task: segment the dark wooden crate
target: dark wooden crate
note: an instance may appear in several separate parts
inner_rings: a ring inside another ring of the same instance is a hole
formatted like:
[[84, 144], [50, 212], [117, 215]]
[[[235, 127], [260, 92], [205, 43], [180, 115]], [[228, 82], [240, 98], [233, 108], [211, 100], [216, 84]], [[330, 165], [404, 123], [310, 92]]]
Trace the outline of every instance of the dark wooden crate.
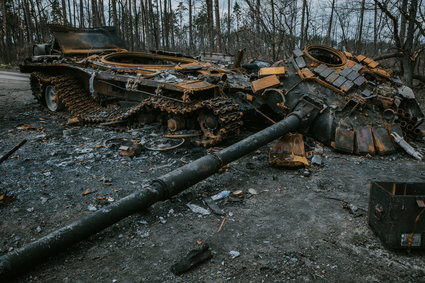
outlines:
[[370, 189], [369, 202], [368, 221], [371, 228], [385, 246], [391, 249], [412, 249], [421, 250], [425, 249], [425, 183], [404, 183], [382, 182], [372, 182]]

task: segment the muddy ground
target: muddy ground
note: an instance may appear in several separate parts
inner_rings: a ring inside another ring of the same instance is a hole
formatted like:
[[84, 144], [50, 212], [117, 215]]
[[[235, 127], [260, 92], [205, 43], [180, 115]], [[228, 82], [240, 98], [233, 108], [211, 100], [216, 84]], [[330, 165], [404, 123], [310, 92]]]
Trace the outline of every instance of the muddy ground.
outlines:
[[[303, 169], [289, 170], [269, 167], [267, 160], [268, 146], [231, 164], [226, 170], [209, 178], [170, 200], [153, 205], [149, 210], [139, 212], [83, 242], [21, 274], [11, 282], [307, 282], [425, 282], [425, 262], [423, 253], [392, 252], [385, 249], [368, 226], [367, 217], [369, 186], [374, 181], [425, 182], [425, 163], [414, 159], [402, 152], [389, 156], [360, 157], [337, 153], [326, 147], [324, 151], [323, 166], [313, 166], [307, 172]], [[26, 77], [0, 77], [0, 155], [5, 153], [21, 140], [28, 139], [27, 143], [9, 159], [0, 165], [0, 192], [16, 196], [16, 200], [7, 205], [0, 206], [0, 255], [5, 254], [72, 222], [133, 192], [151, 180], [207, 153], [206, 149], [197, 147], [189, 142], [172, 151], [144, 151], [139, 158], [120, 157], [117, 149], [110, 146], [112, 138], [143, 139], [150, 142], [160, 141], [164, 130], [154, 126], [120, 132], [95, 126], [69, 127], [65, 118], [42, 111], [31, 95]], [[177, 277], [169, 268], [201, 243], [208, 243], [212, 251], [213, 258], [189, 272]], [[224, 190], [243, 190], [243, 197], [217, 201], [226, 216], [203, 215], [192, 212], [188, 207], [188, 203], [208, 208], [202, 200]], [[252, 129], [248, 129], [222, 146], [226, 146], [252, 133]], [[352, 215], [346, 204], [358, 206], [358, 213]], [[414, 145], [424, 152], [425, 142], [418, 142]], [[35, 126], [29, 130], [23, 124]], [[226, 221], [218, 231], [224, 217]]]

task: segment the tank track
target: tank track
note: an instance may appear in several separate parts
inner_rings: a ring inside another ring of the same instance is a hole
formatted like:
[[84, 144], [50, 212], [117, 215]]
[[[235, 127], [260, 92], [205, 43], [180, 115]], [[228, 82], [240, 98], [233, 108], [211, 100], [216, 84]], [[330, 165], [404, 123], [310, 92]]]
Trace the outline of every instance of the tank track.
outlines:
[[240, 128], [243, 124], [242, 119], [243, 113], [238, 110], [238, 105], [233, 102], [232, 99], [225, 97], [217, 97], [207, 100], [184, 104], [161, 97], [157, 97], [153, 96], [132, 107], [103, 107], [89, 95], [78, 80], [70, 76], [64, 75], [53, 75], [42, 73], [33, 73], [31, 76], [31, 87], [33, 94], [40, 104], [45, 105], [44, 100], [44, 90], [47, 85], [52, 85], [67, 110], [82, 121], [89, 123], [98, 123], [120, 121], [132, 118], [144, 111], [158, 110], [161, 112], [176, 115], [198, 114], [202, 111], [210, 111], [217, 117], [219, 124], [215, 130], [202, 129], [205, 139], [197, 141], [197, 144], [205, 147], [214, 145], [220, 142], [225, 138], [233, 134], [239, 133]]
[[205, 147], [212, 146], [220, 142], [228, 136], [239, 133], [240, 128], [243, 124], [242, 118], [243, 114], [242, 112], [238, 111], [238, 105], [233, 102], [231, 98], [220, 96], [222, 97], [217, 97], [207, 100], [195, 102], [188, 104], [184, 104], [158, 97], [152, 97], [146, 100], [146, 104], [155, 109], [171, 114], [182, 115], [194, 113], [197, 111], [204, 111], [208, 110], [216, 116], [218, 120], [218, 125], [217, 129], [211, 130], [205, 128], [201, 128], [206, 139], [197, 141], [197, 144]]

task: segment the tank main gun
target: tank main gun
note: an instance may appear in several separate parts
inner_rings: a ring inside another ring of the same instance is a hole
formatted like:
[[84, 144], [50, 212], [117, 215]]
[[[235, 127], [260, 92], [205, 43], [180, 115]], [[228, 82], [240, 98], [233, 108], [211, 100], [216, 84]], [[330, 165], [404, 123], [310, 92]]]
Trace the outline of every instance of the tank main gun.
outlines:
[[225, 165], [263, 146], [285, 134], [308, 126], [322, 109], [320, 102], [314, 101], [305, 95], [297, 104], [293, 111], [284, 119], [275, 124], [228, 147], [216, 153], [209, 154], [179, 168], [152, 181], [149, 186], [142, 188], [130, 195], [62, 228], [5, 255], [0, 257], [0, 279], [15, 276], [27, 268], [65, 249], [110, 226], [135, 212], [146, 209], [156, 202], [165, 200], [177, 194], [212, 175]]

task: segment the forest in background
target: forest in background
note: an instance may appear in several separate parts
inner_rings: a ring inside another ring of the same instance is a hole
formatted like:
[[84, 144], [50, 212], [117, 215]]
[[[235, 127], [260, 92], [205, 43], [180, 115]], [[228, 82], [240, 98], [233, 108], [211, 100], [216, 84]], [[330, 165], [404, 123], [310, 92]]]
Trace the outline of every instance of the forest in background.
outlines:
[[291, 0], [187, 0], [181, 1], [161, 0], [0, 0], [0, 19], [2, 26], [0, 33], [0, 64], [17, 64], [30, 54], [32, 45], [36, 43], [50, 42], [51, 38], [48, 24], [58, 24], [83, 28], [107, 26], [115, 26], [119, 35], [124, 39], [129, 50], [143, 51], [152, 50], [162, 50], [175, 51], [194, 56], [203, 51], [221, 52], [231, 54], [242, 48], [246, 48], [247, 58], [276, 61], [287, 57], [296, 46], [301, 47], [311, 43], [327, 44], [339, 49], [348, 50], [356, 54], [364, 54], [379, 60], [387, 59], [404, 79], [407, 84], [411, 85], [414, 78], [425, 82], [425, 56], [423, 50], [425, 46], [425, 9], [423, 0]]

